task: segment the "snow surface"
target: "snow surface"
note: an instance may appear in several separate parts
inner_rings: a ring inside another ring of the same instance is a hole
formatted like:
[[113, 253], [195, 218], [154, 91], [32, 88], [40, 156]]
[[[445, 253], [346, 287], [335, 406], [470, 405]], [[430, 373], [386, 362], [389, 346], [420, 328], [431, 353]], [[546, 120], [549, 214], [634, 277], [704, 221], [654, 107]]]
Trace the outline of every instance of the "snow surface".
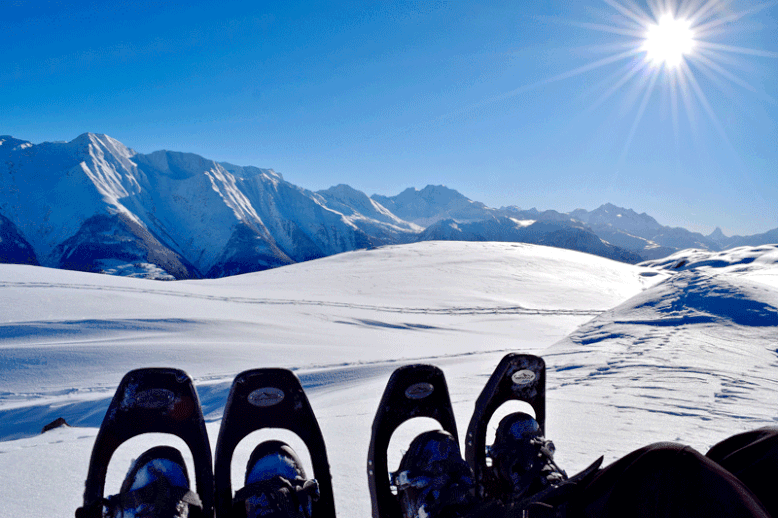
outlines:
[[[703, 451], [728, 435], [777, 422], [778, 245], [715, 252], [681, 251], [670, 260], [634, 266], [568, 250], [513, 243], [427, 242], [348, 253], [252, 274], [214, 280], [162, 282], [17, 265], [0, 266], [0, 516], [70, 517], [80, 504], [93, 441], [115, 387], [126, 371], [143, 366], [183, 367], [196, 380], [213, 448], [232, 377], [244, 369], [271, 366], [293, 367], [306, 388], [328, 445], [338, 516], [369, 517], [370, 506], [365, 465], [372, 420], [388, 376], [397, 366], [417, 362], [435, 363], [445, 371], [462, 439], [477, 395], [500, 358], [509, 351], [541, 354], [548, 364], [548, 435], [557, 445], [557, 461], [572, 474], [603, 454], [607, 463], [650, 441], [679, 440]], [[116, 492], [132, 459], [159, 441], [185, 448], [176, 438], [155, 435], [134, 438], [117, 451], [108, 470], [107, 492]], [[390, 447], [390, 465], [396, 466], [405, 444], [429, 422], [420, 419], [398, 429]], [[246, 460], [256, 441], [271, 436], [266, 430], [243, 440], [233, 462], [233, 484], [239, 488]], [[41, 428], [61, 415], [73, 426], [39, 434]], [[286, 432], [281, 434], [309, 461], [300, 440]]]

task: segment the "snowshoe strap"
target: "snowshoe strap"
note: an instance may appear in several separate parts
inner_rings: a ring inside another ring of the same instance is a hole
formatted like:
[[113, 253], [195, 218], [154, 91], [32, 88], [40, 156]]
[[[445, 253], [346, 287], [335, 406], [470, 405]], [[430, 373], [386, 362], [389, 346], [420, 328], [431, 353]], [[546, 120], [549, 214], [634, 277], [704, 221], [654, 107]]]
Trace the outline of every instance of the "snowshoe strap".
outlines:
[[425, 504], [426, 513], [430, 516], [441, 516], [454, 517], [467, 515], [474, 504], [475, 488], [471, 471], [463, 464], [456, 467], [447, 473], [436, 475], [425, 473], [419, 473], [414, 476], [410, 470], [403, 470], [390, 474], [392, 484], [399, 492], [411, 488], [421, 489], [427, 487], [435, 488], [436, 496], [433, 502]]
[[596, 475], [603, 461], [603, 457], [600, 457], [583, 471], [559, 483], [510, 505], [506, 514], [506, 518], [566, 518], [567, 503]]
[[305, 503], [308, 497], [314, 502], [319, 500], [320, 494], [319, 485], [316, 479], [290, 481], [282, 476], [276, 476], [271, 479], [248, 484], [235, 493], [233, 500], [233, 516], [241, 517], [246, 515], [246, 501], [253, 497], [264, 497], [269, 508], [283, 513], [288, 516], [299, 516], [298, 508], [302, 508], [305, 518], [309, 518], [307, 511], [308, 507]]
[[196, 518], [202, 516], [203, 505], [199, 495], [189, 489], [161, 484], [156, 481], [141, 488], [125, 493], [120, 493], [94, 502], [88, 506], [78, 508], [75, 514], [76, 518], [103, 518], [103, 509], [108, 509], [108, 515], [113, 516], [117, 510], [126, 509], [133, 509], [145, 504], [153, 505], [160, 508], [165, 507], [171, 507], [183, 502], [189, 506], [189, 517]]
[[[168, 508], [183, 503], [188, 505], [190, 511], [197, 510], [202, 511], [203, 505], [199, 496], [191, 490], [162, 483], [159, 480], [135, 490], [111, 496], [107, 500], [107, 508], [111, 511], [118, 509], [133, 509], [145, 504], [151, 504], [158, 508]], [[195, 512], [189, 516], [199, 516], [199, 513]]]

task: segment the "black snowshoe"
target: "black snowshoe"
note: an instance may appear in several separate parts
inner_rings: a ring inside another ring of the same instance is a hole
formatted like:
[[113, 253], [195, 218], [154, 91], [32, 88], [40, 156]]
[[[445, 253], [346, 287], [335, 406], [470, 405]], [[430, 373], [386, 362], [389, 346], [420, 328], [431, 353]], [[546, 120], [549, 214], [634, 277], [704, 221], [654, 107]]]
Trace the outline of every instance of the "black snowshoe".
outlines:
[[[505, 356], [495, 370], [476, 401], [475, 410], [469, 425], [466, 446], [466, 457], [475, 474], [479, 495], [486, 501], [496, 500], [508, 507], [512, 516], [522, 512], [528, 515], [552, 515], [581, 487], [596, 473], [603, 460], [602, 456], [584, 470], [570, 478], [553, 460], [554, 444], [545, 438], [545, 364], [542, 358], [532, 355], [511, 353]], [[531, 405], [536, 417], [522, 412], [515, 412], [504, 417], [498, 426], [493, 445], [486, 447], [486, 429], [490, 419], [502, 404], [512, 400], [522, 401]]]
[[[397, 368], [389, 379], [374, 419], [368, 459], [368, 479], [374, 518], [419, 518], [438, 516], [444, 510], [454, 516], [464, 513], [473, 500], [475, 487], [472, 472], [462, 458], [458, 444], [456, 425], [445, 378], [442, 371], [435, 366], [419, 364]], [[437, 420], [443, 430], [426, 432], [417, 437], [403, 457], [398, 472], [390, 474], [388, 470], [387, 451], [392, 434], [404, 422], [415, 417], [428, 417]]]
[[506, 486], [487, 462], [486, 432], [490, 419], [503, 403], [513, 400], [526, 402], [532, 407], [535, 414], [535, 421], [539, 429], [539, 434], [543, 435], [545, 424], [545, 364], [542, 358], [531, 355], [511, 353], [505, 356], [498, 365], [476, 401], [473, 415], [468, 428], [465, 452], [465, 456], [475, 474], [479, 496], [487, 500], [496, 499], [506, 503], [512, 499], [512, 485]]
[[[188, 516], [213, 516], [213, 477], [211, 452], [199, 400], [190, 377], [183, 371], [176, 369], [151, 368], [131, 371], [124, 376], [110, 404], [94, 444], [85, 486], [84, 503], [75, 513], [77, 518]], [[166, 433], [180, 437], [188, 446], [194, 458], [197, 493], [191, 491], [185, 465], [179, 451], [170, 447], [158, 447], [148, 450], [134, 463], [123, 484], [119, 494], [108, 498], [104, 496], [105, 480], [109, 462], [116, 449], [128, 439], [144, 433]]]
[[[276, 368], [247, 370], [235, 378], [227, 402], [217, 444], [215, 470], [216, 518], [260, 517], [285, 518], [336, 518], [330, 473], [325, 444], [316, 418], [297, 376], [291, 370]], [[301, 438], [310, 453], [315, 479], [308, 480], [299, 458], [289, 445], [280, 441], [268, 441], [260, 443], [253, 452], [248, 463], [244, 487], [233, 494], [231, 482], [231, 463], [235, 448], [241, 440], [251, 433], [264, 428], [278, 428], [292, 431]]]

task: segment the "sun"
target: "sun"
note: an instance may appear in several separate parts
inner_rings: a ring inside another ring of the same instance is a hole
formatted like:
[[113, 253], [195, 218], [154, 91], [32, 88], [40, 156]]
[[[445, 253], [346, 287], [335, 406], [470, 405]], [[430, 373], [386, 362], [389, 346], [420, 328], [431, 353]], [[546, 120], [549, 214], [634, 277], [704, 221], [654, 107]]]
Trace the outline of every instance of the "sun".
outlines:
[[691, 22], [683, 19], [677, 19], [667, 13], [658, 19], [657, 23], [648, 24], [642, 49], [646, 54], [646, 59], [655, 66], [662, 66], [672, 69], [679, 68], [685, 57], [692, 52], [695, 43], [694, 32], [691, 27]]
[[608, 34], [608, 39], [591, 46], [593, 60], [553, 76], [515, 89], [494, 99], [503, 99], [556, 82], [587, 74], [599, 69], [612, 68], [590, 91], [599, 95], [585, 111], [589, 114], [622, 92], [622, 115], [634, 111], [635, 115], [625, 139], [621, 158], [626, 157], [641, 120], [653, 101], [660, 102], [663, 110], [668, 107], [677, 147], [682, 140], [681, 115], [685, 111], [690, 128], [695, 129], [706, 122], [700, 114], [707, 116], [707, 122], [720, 136], [723, 142], [731, 147], [725, 126], [716, 113], [717, 104], [706, 93], [707, 88], [714, 87], [728, 96], [733, 95], [732, 85], [743, 88], [772, 103], [776, 102], [763, 88], [738, 75], [738, 71], [757, 65], [756, 59], [778, 59], [778, 51], [732, 45], [727, 40], [738, 40], [742, 31], [748, 32], [753, 30], [745, 20], [775, 5], [778, 0], [769, 0], [740, 8], [735, 5], [736, 0], [600, 0], [612, 9], [602, 10], [602, 20], [585, 21], [559, 20], [562, 24]]

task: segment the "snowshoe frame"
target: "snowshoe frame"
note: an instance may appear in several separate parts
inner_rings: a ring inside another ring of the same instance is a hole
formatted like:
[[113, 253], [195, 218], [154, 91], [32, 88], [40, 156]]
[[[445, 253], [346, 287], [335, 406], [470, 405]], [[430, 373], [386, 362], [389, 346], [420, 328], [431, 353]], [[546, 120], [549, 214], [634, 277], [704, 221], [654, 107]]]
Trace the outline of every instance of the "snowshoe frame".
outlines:
[[211, 450], [197, 393], [188, 374], [182, 370], [170, 368], [144, 368], [128, 372], [121, 381], [109, 406], [95, 441], [85, 484], [83, 506], [76, 511], [77, 518], [101, 517], [104, 498], [105, 480], [109, 463], [113, 454], [120, 445], [131, 438], [144, 433], [165, 433], [177, 436], [184, 440], [194, 458], [196, 489], [203, 505], [203, 516], [211, 516], [213, 512], [213, 489], [214, 485]]
[[368, 455], [367, 471], [373, 518], [401, 518], [402, 514], [398, 498], [392, 493], [388, 469], [387, 451], [392, 434], [404, 422], [415, 417], [429, 417], [438, 421], [444, 430], [452, 434], [458, 443], [457, 430], [445, 377], [440, 369], [432, 365], [417, 364], [400, 367], [393, 372], [387, 384], [374, 419]]
[[542, 358], [527, 354], [508, 353], [501, 361], [495, 369], [475, 403], [475, 408], [468, 427], [465, 449], [465, 458], [473, 470], [478, 488], [479, 495], [486, 498], [497, 497], [497, 482], [486, 464], [486, 433], [488, 424], [497, 409], [504, 403], [511, 400], [523, 401], [531, 405], [535, 413], [535, 419], [539, 424], [542, 432], [545, 436], [545, 386], [546, 382], [545, 363]]
[[302, 439], [308, 450], [313, 466], [313, 475], [319, 483], [320, 497], [313, 504], [312, 515], [318, 518], [335, 518], [335, 509], [330, 470], [325, 443], [318, 423], [299, 379], [291, 370], [280, 368], [264, 368], [244, 371], [234, 379], [225, 409], [216, 448], [215, 477], [215, 518], [229, 518], [233, 512], [233, 494], [231, 482], [231, 464], [235, 447], [250, 433], [265, 428], [278, 428], [292, 431]]

